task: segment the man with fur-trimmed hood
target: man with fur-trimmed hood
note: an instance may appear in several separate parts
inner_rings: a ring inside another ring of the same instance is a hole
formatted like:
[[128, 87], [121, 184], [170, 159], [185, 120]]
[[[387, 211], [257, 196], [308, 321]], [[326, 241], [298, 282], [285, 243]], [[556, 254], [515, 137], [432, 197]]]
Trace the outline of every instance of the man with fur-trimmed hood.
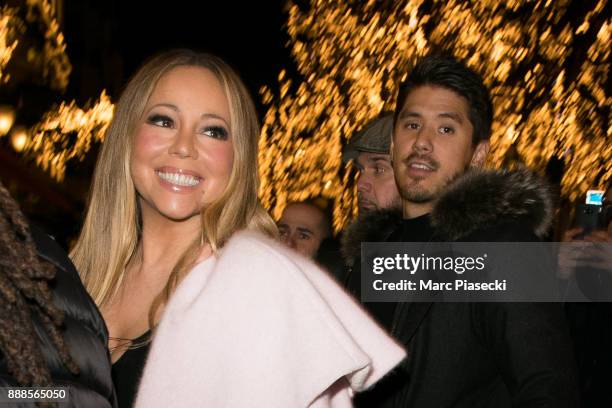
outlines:
[[[451, 57], [429, 56], [420, 61], [401, 84], [395, 112], [391, 152], [395, 178], [402, 200], [402, 221], [385, 241], [392, 242], [428, 242], [432, 241], [513, 242], [537, 241], [545, 234], [551, 223], [552, 205], [547, 187], [534, 175], [525, 170], [516, 172], [479, 170], [488, 154], [493, 109], [488, 92], [481, 77]], [[356, 401], [357, 406], [372, 407], [449, 408], [498, 407], [574, 407], [578, 405], [571, 346], [562, 307], [558, 304], [546, 303], [378, 303], [366, 305], [381, 324], [387, 327], [407, 348], [409, 358], [387, 380]], [[359, 287], [358, 277], [352, 274], [350, 287]]]

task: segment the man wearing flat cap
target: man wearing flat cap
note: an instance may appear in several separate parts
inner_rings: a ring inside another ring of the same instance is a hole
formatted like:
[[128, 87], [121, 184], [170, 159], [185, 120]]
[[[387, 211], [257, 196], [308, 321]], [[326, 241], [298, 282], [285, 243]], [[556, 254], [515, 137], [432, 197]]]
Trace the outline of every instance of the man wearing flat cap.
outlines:
[[393, 170], [390, 160], [390, 147], [392, 127], [392, 115], [388, 114], [380, 117], [368, 123], [364, 128], [354, 135], [350, 143], [345, 148], [343, 154], [343, 161], [347, 162], [352, 159], [359, 172], [357, 185], [359, 213], [396, 207], [400, 206], [400, 196], [394, 178]]
[[357, 180], [359, 215], [347, 228], [342, 234], [341, 251], [348, 269], [342, 281], [352, 293], [357, 293], [361, 247], [361, 242], [373, 242], [384, 241], [402, 220], [401, 201], [395, 180], [390, 158], [390, 149], [393, 120], [392, 114], [383, 114], [368, 123], [357, 133], [353, 136], [350, 143], [343, 150], [343, 160], [346, 164], [350, 159], [359, 172]]

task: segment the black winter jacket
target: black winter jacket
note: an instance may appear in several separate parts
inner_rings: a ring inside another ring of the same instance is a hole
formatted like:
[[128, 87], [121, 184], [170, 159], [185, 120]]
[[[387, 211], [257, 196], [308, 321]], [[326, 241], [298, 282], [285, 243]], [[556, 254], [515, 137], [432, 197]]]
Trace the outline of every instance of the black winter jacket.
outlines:
[[[46, 360], [55, 386], [69, 388], [69, 402], [59, 406], [96, 408], [117, 407], [116, 399], [111, 377], [111, 364], [108, 349], [108, 332], [102, 317], [93, 301], [86, 291], [74, 266], [60, 246], [50, 237], [35, 227], [31, 227], [31, 233], [40, 257], [56, 266], [56, 276], [51, 286], [55, 303], [65, 314], [63, 335], [71, 355], [81, 371], [78, 375], [74, 375], [65, 368], [45, 330], [35, 324], [35, 329], [40, 337], [41, 349]], [[8, 374], [4, 358], [0, 353], [0, 387], [16, 387], [16, 381]], [[13, 404], [13, 406], [34, 407], [33, 403]]]
[[[392, 311], [392, 334], [408, 348], [408, 358], [396, 371], [358, 399], [357, 406], [370, 407], [448, 408], [575, 407], [579, 405], [573, 354], [567, 326], [561, 305], [549, 303], [398, 303]], [[552, 217], [551, 202], [545, 185], [528, 172], [477, 172], [468, 173], [449, 186], [437, 203], [430, 217], [437, 241], [508, 242], [534, 241], [546, 233]]]

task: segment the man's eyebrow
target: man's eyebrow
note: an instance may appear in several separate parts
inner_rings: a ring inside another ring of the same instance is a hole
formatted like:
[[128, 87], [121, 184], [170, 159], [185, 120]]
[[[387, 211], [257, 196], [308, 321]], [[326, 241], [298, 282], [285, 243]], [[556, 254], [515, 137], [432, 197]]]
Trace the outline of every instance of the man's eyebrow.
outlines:
[[298, 232], [310, 234], [312, 235], [313, 233], [310, 229], [303, 227], [298, 227], [296, 228]]
[[443, 118], [448, 118], [453, 120], [459, 123], [459, 124], [463, 124], [463, 120], [461, 115], [455, 112], [443, 112], [438, 115], [438, 117]]
[[375, 163], [381, 162], [390, 163], [390, 161], [389, 157], [381, 156], [373, 156], [368, 159], [368, 161]]
[[413, 118], [418, 118], [422, 116], [418, 113], [413, 111], [401, 111], [398, 117], [398, 119]]

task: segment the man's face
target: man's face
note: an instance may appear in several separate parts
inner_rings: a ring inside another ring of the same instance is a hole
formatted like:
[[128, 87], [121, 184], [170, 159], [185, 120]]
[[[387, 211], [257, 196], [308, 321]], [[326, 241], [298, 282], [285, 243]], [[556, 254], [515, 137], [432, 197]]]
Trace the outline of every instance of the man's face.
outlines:
[[414, 89], [407, 96], [394, 128], [392, 153], [395, 177], [402, 199], [407, 202], [420, 204], [432, 202], [437, 199], [448, 183], [466, 170], [471, 165], [481, 165], [486, 156], [488, 145], [485, 141], [476, 146], [472, 145], [473, 126], [468, 117], [469, 110], [468, 103], [464, 98], [452, 91], [444, 88], [425, 85]]
[[393, 169], [390, 162], [390, 155], [377, 153], [360, 152], [355, 161], [355, 165], [359, 171], [357, 182], [358, 194], [358, 205], [360, 213], [380, 209], [390, 208], [399, 206], [401, 201], [393, 173]]
[[314, 205], [303, 203], [295, 203], [287, 205], [278, 223], [281, 242], [309, 258], [314, 258], [323, 239], [327, 237], [329, 229], [326, 224], [326, 219], [322, 211]]

